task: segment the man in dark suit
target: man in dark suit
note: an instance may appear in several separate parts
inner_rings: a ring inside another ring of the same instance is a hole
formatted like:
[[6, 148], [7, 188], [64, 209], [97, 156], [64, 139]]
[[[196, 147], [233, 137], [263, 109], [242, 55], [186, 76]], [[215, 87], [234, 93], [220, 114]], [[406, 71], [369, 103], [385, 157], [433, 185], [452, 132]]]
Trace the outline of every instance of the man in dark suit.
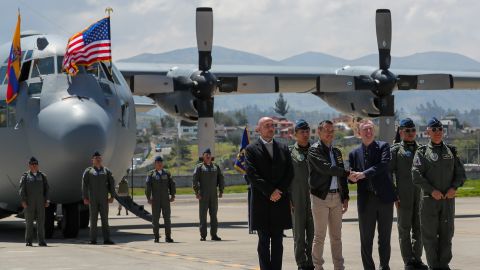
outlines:
[[389, 264], [391, 249], [390, 242], [393, 217], [393, 203], [397, 201], [397, 197], [390, 172], [389, 165], [391, 157], [389, 144], [385, 142], [375, 140], [375, 133], [373, 121], [368, 120], [360, 122], [358, 132], [363, 143], [349, 154], [349, 162], [352, 172], [349, 177], [351, 181], [357, 183], [357, 199], [359, 223], [361, 246], [361, 253], [363, 265], [365, 270], [375, 270], [375, 264], [372, 257], [372, 248], [376, 225], [378, 224], [378, 248], [380, 260], [380, 269], [385, 270], [389, 270]]
[[252, 187], [251, 210], [251, 223], [253, 230], [257, 230], [259, 239], [257, 248], [261, 270], [279, 270], [282, 268], [283, 246], [283, 230], [292, 228], [292, 222], [288, 195], [287, 191], [293, 177], [293, 170], [291, 157], [287, 146], [278, 142], [273, 139], [275, 127], [272, 119], [268, 117], [263, 117], [258, 121], [257, 131], [260, 135], [259, 139], [251, 144], [246, 149], [246, 169], [247, 177], [250, 182]]

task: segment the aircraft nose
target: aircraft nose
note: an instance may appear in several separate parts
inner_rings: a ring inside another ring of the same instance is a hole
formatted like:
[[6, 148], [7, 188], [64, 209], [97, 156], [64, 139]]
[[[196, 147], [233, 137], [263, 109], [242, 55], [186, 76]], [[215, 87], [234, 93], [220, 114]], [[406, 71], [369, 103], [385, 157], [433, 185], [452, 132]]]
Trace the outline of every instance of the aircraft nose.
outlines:
[[63, 100], [50, 105], [43, 109], [39, 114], [39, 130], [48, 137], [47, 144], [56, 144], [48, 146], [41, 146], [45, 149], [47, 147], [53, 150], [58, 157], [67, 160], [89, 159], [94, 151], [105, 152], [107, 143], [107, 134], [109, 122], [109, 118], [104, 109], [94, 102], [86, 99], [82, 100], [74, 98]]

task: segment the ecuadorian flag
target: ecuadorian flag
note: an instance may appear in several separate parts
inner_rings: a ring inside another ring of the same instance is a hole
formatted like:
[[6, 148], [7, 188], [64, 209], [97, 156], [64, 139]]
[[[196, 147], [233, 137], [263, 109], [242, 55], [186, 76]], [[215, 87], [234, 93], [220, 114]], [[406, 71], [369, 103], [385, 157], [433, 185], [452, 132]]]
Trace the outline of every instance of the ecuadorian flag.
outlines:
[[20, 13], [18, 13], [18, 17], [15, 31], [13, 37], [11, 49], [8, 60], [7, 73], [8, 84], [7, 91], [6, 100], [7, 104], [11, 103], [17, 96], [19, 89], [19, 83], [21, 60], [21, 56], [20, 33]]
[[241, 145], [240, 146], [240, 150], [237, 156], [237, 158], [234, 165], [234, 168], [238, 171], [243, 174], [246, 174], [245, 157], [245, 149], [249, 144], [250, 142], [247, 127], [245, 127], [242, 137]]

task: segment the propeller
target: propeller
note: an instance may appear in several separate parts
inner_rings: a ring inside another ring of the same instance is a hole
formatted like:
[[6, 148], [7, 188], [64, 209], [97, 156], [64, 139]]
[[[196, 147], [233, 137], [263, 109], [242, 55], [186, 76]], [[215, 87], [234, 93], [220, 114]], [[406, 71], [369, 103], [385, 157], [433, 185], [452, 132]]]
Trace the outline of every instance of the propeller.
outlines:
[[375, 18], [376, 28], [377, 45], [379, 54], [379, 69], [375, 70], [371, 75], [367, 76], [363, 75], [359, 76], [341, 75], [323, 75], [319, 76], [319, 83], [317, 83], [317, 91], [322, 92], [341, 92], [361, 90], [369, 90], [373, 92], [376, 97], [374, 101], [375, 106], [379, 109], [379, 116], [394, 116], [394, 99], [392, 92], [396, 87], [400, 90], [409, 90], [413, 89], [418, 90], [448, 89], [453, 88], [453, 77], [449, 74], [396, 75], [389, 71], [391, 63], [391, 55], [392, 29], [391, 12], [387, 9], [377, 9]]
[[210, 148], [212, 152], [212, 156], [215, 156], [214, 144], [215, 136], [215, 125], [213, 117], [214, 103], [213, 95], [218, 83], [215, 75], [210, 72], [212, 62], [212, 58], [211, 54], [212, 50], [213, 34], [213, 12], [211, 7], [199, 7], [196, 11], [196, 33], [198, 53], [198, 58], [199, 62], [198, 71], [193, 73], [190, 78], [193, 82], [192, 92], [195, 97], [193, 102], [198, 114], [198, 148], [199, 158], [205, 149]]

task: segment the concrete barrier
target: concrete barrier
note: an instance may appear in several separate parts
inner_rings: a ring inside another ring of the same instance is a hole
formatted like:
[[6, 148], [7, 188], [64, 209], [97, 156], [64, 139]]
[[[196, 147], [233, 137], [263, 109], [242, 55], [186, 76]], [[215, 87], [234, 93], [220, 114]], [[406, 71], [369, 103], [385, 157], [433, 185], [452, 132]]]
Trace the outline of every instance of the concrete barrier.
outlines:
[[[224, 177], [225, 181], [225, 185], [228, 186], [246, 184], [245, 179], [244, 181], [243, 175], [239, 174], [225, 174]], [[180, 176], [173, 176], [177, 187], [191, 187], [193, 179], [191, 175], [184, 175]], [[134, 174], [133, 179], [133, 188], [145, 188], [146, 174], [137, 175]], [[132, 184], [132, 178], [131, 174], [128, 178], [129, 188]]]

